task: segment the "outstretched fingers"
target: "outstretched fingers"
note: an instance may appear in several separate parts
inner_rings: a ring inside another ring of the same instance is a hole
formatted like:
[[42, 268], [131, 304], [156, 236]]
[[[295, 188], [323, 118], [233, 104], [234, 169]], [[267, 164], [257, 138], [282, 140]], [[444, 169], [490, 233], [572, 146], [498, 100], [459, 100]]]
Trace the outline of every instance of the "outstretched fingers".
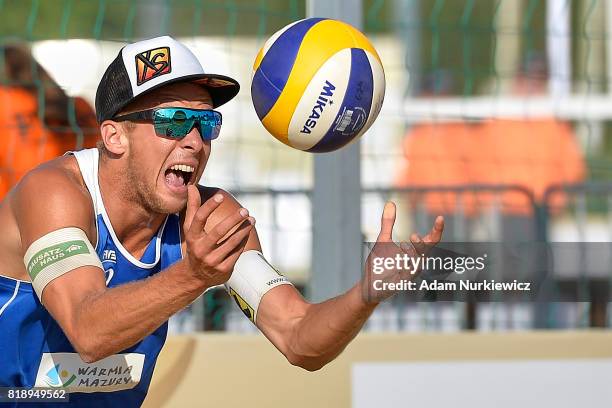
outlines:
[[437, 216], [434, 222], [434, 224], [431, 230], [423, 239], [424, 242], [429, 245], [434, 245], [440, 242], [443, 233], [444, 227], [444, 218], [441, 216]]
[[431, 230], [426, 236], [422, 237], [415, 233], [410, 236], [410, 245], [407, 243], [400, 243], [401, 249], [406, 253], [410, 254], [416, 251], [416, 255], [426, 255], [431, 248], [440, 242], [444, 228], [444, 219], [442, 216], [438, 216], [435, 220]]
[[387, 202], [384, 207], [381, 219], [381, 228], [378, 237], [377, 242], [392, 242], [392, 238], [393, 228], [396, 217], [396, 205], [392, 202]]
[[427, 253], [428, 247], [427, 245], [419, 235], [415, 233], [413, 233], [410, 237], [410, 241], [412, 246], [416, 252], [417, 255], [424, 255]]

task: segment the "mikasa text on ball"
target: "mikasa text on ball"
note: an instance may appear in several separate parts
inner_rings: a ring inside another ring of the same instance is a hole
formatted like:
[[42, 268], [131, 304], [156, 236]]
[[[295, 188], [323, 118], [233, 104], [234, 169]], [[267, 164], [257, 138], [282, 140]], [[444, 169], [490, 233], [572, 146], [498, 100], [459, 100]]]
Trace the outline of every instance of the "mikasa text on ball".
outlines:
[[384, 71], [379, 56], [367, 38], [359, 31], [348, 24], [336, 20], [321, 18], [309, 18], [292, 23], [272, 35], [259, 52], [254, 63], [251, 93], [256, 113], [267, 130], [280, 141], [292, 147], [309, 152], [329, 152], [340, 148], [362, 135], [372, 124], [380, 111], [384, 97], [385, 87]]

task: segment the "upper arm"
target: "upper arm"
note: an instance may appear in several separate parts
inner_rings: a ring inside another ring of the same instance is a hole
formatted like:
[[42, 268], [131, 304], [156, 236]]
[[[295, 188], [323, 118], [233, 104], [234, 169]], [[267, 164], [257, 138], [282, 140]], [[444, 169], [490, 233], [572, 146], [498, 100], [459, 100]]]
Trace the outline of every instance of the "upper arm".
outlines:
[[[24, 255], [33, 243], [51, 232], [70, 227], [78, 228], [85, 233], [90, 245], [95, 229], [93, 211], [90, 199], [87, 192], [67, 170], [61, 168], [43, 167], [30, 172], [20, 183], [15, 192], [14, 211], [21, 238], [21, 247]], [[41, 301], [70, 338], [74, 314], [82, 300], [91, 294], [106, 289], [104, 274], [100, 268], [93, 266], [80, 266], [54, 279], [43, 289]], [[52, 254], [46, 260], [49, 265], [59, 257], [52, 255], [60, 252], [57, 247], [48, 253]], [[63, 251], [61, 256], [66, 256]]]

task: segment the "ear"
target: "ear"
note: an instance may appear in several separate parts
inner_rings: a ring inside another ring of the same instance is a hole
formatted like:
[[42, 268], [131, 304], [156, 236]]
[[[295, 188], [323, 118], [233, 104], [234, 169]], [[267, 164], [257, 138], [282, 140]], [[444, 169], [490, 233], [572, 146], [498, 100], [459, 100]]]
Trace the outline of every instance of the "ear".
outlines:
[[110, 120], [105, 120], [100, 126], [102, 140], [107, 150], [112, 153], [118, 155], [124, 154], [128, 150], [129, 145], [125, 128], [121, 123]]

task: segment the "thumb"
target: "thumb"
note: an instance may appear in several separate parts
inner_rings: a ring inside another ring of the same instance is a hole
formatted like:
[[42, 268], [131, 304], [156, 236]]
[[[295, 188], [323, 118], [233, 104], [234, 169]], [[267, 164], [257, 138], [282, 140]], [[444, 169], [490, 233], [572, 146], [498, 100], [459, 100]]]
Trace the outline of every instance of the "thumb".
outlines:
[[396, 205], [392, 202], [387, 202], [384, 207], [383, 212], [381, 219], [381, 227], [377, 242], [392, 242], [392, 236], [393, 228], [396, 216]]
[[201, 198], [199, 190], [196, 185], [188, 185], [188, 194], [186, 210], [184, 224], [184, 229], [185, 231], [189, 230], [195, 214], [201, 205]]

